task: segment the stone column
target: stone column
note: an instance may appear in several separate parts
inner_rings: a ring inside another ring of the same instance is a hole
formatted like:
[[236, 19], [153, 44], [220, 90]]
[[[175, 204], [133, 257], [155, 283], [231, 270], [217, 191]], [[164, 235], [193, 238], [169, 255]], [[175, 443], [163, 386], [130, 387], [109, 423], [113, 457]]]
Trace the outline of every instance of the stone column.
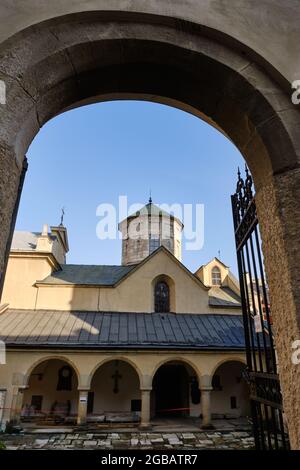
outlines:
[[20, 424], [22, 408], [23, 404], [24, 391], [26, 387], [22, 386], [24, 387], [15, 387], [13, 394], [12, 403], [12, 408], [10, 416], [11, 420], [17, 425]]
[[151, 428], [150, 417], [150, 406], [151, 388], [146, 388], [148, 389], [141, 389], [141, 415], [140, 428], [145, 429], [149, 429]]
[[89, 390], [85, 389], [81, 389], [83, 390], [79, 390], [78, 410], [77, 415], [77, 424], [80, 425], [85, 425], [86, 423], [87, 414], [88, 394]]
[[202, 414], [202, 428], [205, 429], [212, 429], [215, 427], [212, 425], [211, 418], [211, 394], [212, 388], [204, 388], [206, 389], [201, 389], [201, 394]]

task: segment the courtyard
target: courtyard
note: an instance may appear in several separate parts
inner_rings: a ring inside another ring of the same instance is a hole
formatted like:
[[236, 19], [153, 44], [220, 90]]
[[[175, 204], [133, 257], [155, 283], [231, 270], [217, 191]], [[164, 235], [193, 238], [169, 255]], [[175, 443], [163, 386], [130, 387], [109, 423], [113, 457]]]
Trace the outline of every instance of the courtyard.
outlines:
[[62, 428], [56, 427], [50, 428], [25, 428], [23, 434], [3, 434], [0, 439], [5, 445], [7, 450], [88, 450], [119, 450], [123, 449], [142, 450], [168, 450], [177, 449], [186, 450], [190, 449], [205, 450], [250, 450], [254, 448], [254, 441], [249, 424], [244, 420], [215, 420], [215, 429], [209, 430], [200, 430], [199, 423], [195, 420], [190, 422], [186, 420], [159, 420], [154, 423], [151, 431], [141, 432], [138, 428], [130, 427], [117, 427], [102, 429], [96, 427], [78, 428]]

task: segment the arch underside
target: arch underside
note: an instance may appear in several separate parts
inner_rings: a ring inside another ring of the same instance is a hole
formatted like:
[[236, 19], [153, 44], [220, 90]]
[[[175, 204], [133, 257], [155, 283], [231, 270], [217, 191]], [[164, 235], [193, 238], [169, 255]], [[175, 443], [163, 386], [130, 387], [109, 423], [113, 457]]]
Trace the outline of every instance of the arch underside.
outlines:
[[[88, 103], [116, 99], [141, 99], [164, 103], [194, 114], [205, 120], [228, 136], [242, 152], [254, 175], [256, 187], [260, 185], [264, 175], [283, 170], [296, 164], [291, 141], [280, 113], [288, 116], [295, 111], [289, 98], [264, 72], [260, 66], [250, 61], [246, 56], [228, 48], [221, 43], [194, 32], [180, 31], [174, 27], [153, 23], [135, 19], [129, 15], [122, 21], [110, 20], [83, 14], [78, 17], [72, 15], [36, 25], [6, 41], [0, 50], [0, 77], [7, 82], [7, 109], [0, 109], [1, 139], [15, 154], [19, 162], [41, 126], [54, 116], [69, 109]], [[276, 146], [270, 136], [271, 130], [280, 135]], [[252, 154], [254, 144], [259, 155], [259, 164]], [[278, 141], [284, 142], [284, 152]]]

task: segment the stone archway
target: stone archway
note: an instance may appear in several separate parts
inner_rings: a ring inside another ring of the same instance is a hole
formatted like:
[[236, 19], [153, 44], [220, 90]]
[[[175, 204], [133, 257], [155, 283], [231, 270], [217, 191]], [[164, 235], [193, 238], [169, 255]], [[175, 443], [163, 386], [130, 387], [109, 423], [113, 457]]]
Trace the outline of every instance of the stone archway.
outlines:
[[138, 374], [131, 364], [125, 360], [111, 359], [98, 367], [94, 373], [91, 381], [90, 390], [88, 394], [87, 413], [87, 422], [105, 422], [109, 423], [132, 422], [138, 422], [140, 418], [141, 406], [141, 401], [140, 382]]
[[47, 424], [47, 425], [60, 424], [75, 424], [77, 419], [78, 397], [78, 379], [77, 374], [73, 367], [67, 362], [61, 359], [54, 358], [41, 361], [30, 371], [28, 378], [27, 386], [24, 390], [23, 395], [23, 402], [21, 414], [21, 418], [24, 423]]
[[291, 363], [291, 347], [294, 340], [299, 338], [300, 287], [299, 283], [300, 263], [299, 236], [300, 216], [299, 212], [300, 188], [299, 152], [300, 144], [299, 130], [300, 112], [292, 103], [288, 92], [289, 84], [268, 61], [254, 53], [245, 54], [246, 47], [236, 48], [237, 42], [227, 38], [223, 43], [220, 31], [207, 35], [198, 24], [177, 20], [182, 17], [175, 12], [173, 17], [166, 19], [158, 15], [140, 14], [118, 11], [104, 14], [92, 12], [57, 17], [53, 14], [48, 16], [49, 20], [24, 29], [2, 43], [0, 49], [0, 79], [5, 80], [7, 91], [7, 104], [0, 109], [0, 189], [2, 230], [0, 236], [0, 271], [3, 278], [15, 211], [22, 163], [28, 147], [41, 126], [58, 113], [89, 102], [121, 98], [147, 99], [175, 106], [199, 116], [224, 132], [242, 152], [253, 174], [269, 285], [284, 401], [292, 446], [300, 448], [299, 400], [300, 368]]

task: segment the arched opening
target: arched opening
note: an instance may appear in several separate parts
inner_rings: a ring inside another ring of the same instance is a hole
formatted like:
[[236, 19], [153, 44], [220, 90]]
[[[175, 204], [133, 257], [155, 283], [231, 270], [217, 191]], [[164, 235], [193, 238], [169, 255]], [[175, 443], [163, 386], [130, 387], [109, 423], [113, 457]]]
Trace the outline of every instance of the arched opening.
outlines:
[[196, 373], [190, 365], [180, 361], [169, 361], [159, 367], [154, 376], [152, 385], [151, 408], [152, 417], [158, 421], [161, 419], [173, 419], [193, 417], [200, 417], [200, 395], [198, 379]]
[[127, 362], [119, 359], [109, 361], [100, 366], [95, 372], [92, 379], [90, 391], [88, 395], [87, 414], [87, 422], [104, 423], [138, 422], [140, 418], [141, 404], [140, 384], [139, 377], [135, 369]]
[[78, 401], [78, 380], [76, 372], [72, 366], [67, 362], [60, 359], [49, 359], [38, 364], [31, 372], [28, 381], [28, 386], [24, 392], [21, 419], [23, 423], [33, 423], [37, 425], [76, 424]]
[[244, 418], [250, 416], [249, 388], [243, 377], [243, 372], [247, 366], [243, 363], [238, 361], [226, 361], [219, 366], [214, 373], [212, 381], [212, 385], [213, 389], [211, 399], [211, 410], [213, 419], [229, 419]]

